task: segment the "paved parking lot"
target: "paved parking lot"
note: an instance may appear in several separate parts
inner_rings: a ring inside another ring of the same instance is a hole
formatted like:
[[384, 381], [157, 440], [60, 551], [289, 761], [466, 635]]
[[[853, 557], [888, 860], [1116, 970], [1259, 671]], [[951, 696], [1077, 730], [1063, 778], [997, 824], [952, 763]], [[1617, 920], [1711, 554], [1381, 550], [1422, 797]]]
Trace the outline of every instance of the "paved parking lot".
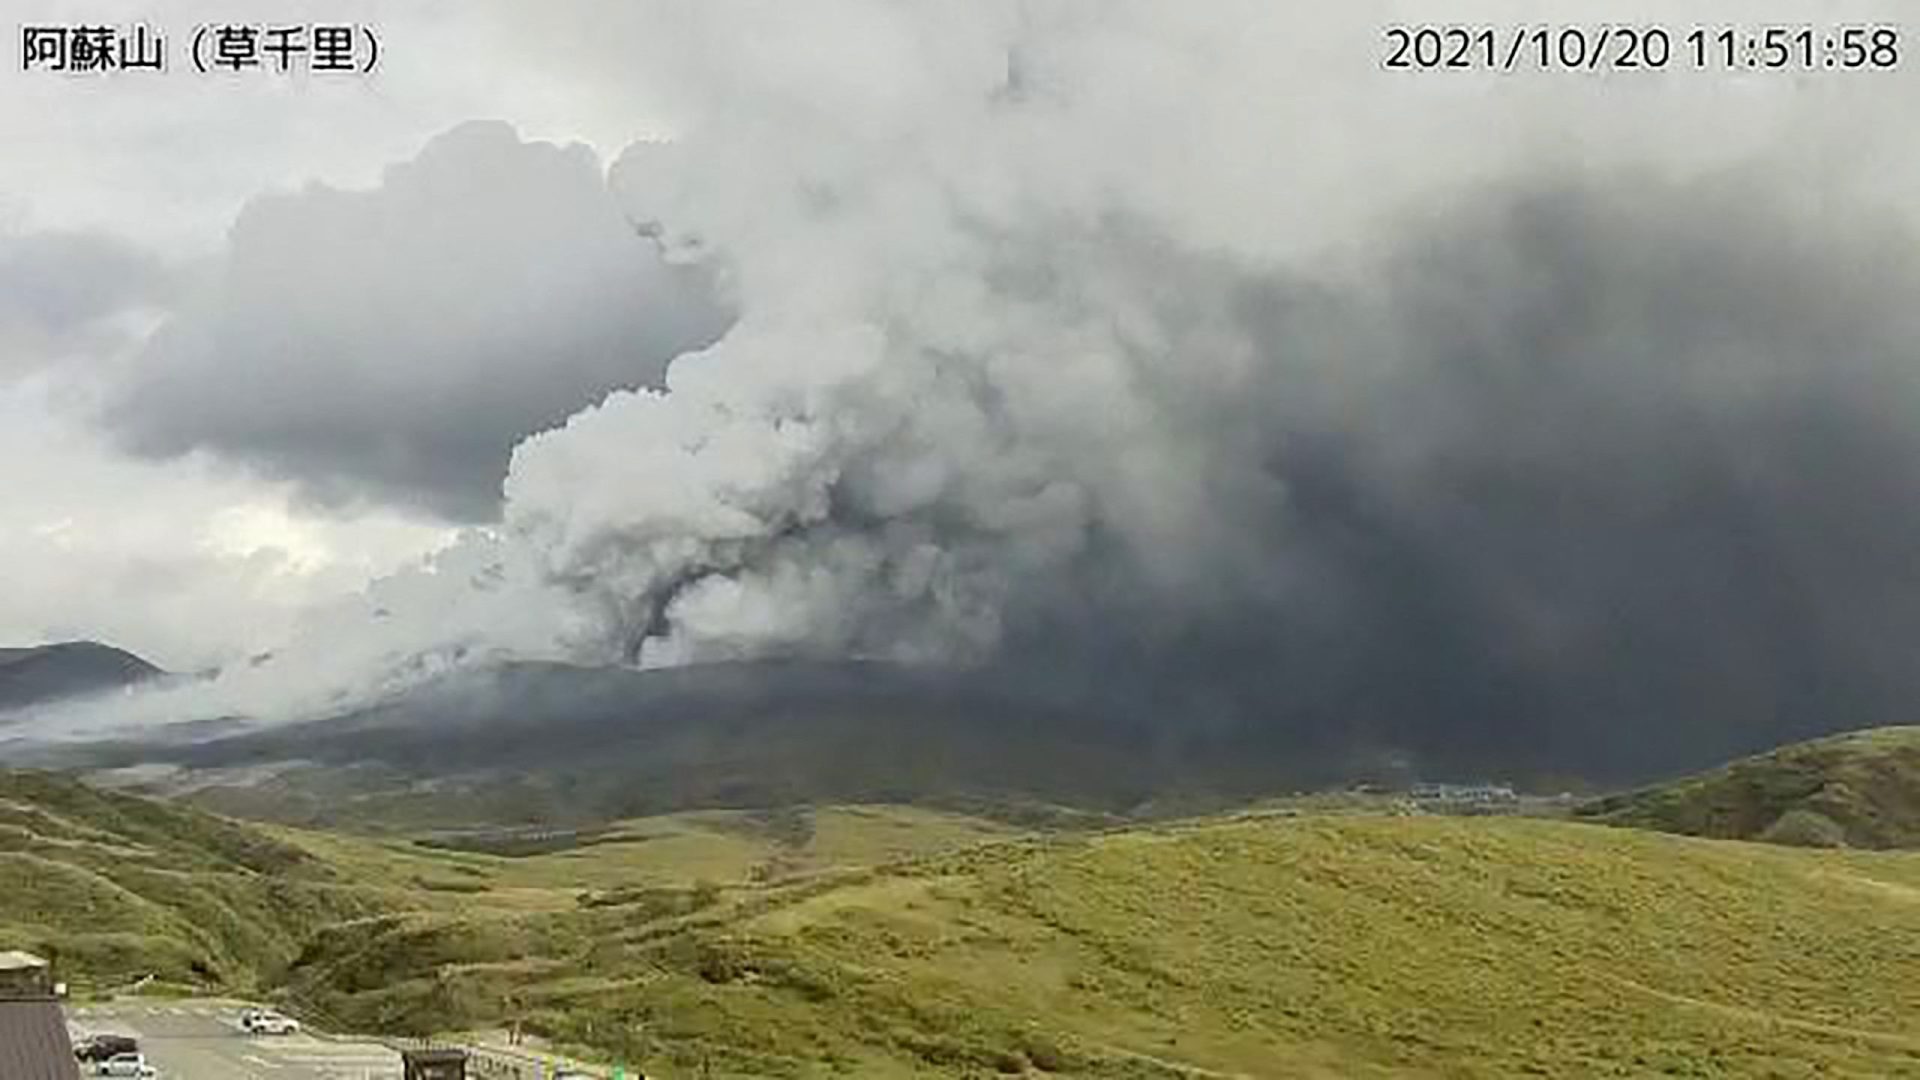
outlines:
[[136, 1036], [148, 1060], [165, 1080], [395, 1080], [402, 1075], [399, 1054], [379, 1044], [320, 1038], [305, 1032], [287, 1036], [249, 1036], [238, 1027], [241, 1004], [200, 1000], [160, 1001], [156, 1000], [80, 1006], [68, 1010], [69, 1025], [77, 1039], [96, 1032]]

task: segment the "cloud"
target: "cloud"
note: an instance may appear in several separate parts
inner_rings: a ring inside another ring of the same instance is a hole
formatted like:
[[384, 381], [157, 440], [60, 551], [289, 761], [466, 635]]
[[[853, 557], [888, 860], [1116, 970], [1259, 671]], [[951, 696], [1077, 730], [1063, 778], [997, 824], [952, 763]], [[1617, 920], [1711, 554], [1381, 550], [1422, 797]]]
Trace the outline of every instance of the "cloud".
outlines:
[[[1356, 82], [1351, 100], [1406, 104], [1386, 122], [1347, 125], [1334, 162], [1280, 151], [1330, 145], [1325, 117], [1239, 107], [1269, 100], [1275, 75], [1263, 36], [1126, 6], [1099, 24], [974, 20], [957, 36], [856, 3], [821, 33], [921, 60], [865, 66], [886, 88], [856, 93], [800, 56], [767, 58], [768, 39], [695, 33], [695, 124], [671, 145], [637, 148], [614, 171], [615, 188], [675, 249], [726, 260], [742, 317], [722, 341], [673, 365], [665, 392], [620, 393], [516, 449], [505, 522], [607, 626], [594, 659], [662, 663], [761, 655], [855, 655], [982, 664], [983, 677], [1071, 682], [1092, 706], [1197, 732], [1223, 724], [1300, 748], [1380, 741], [1441, 759], [1632, 773], [1835, 726], [1898, 721], [1916, 683], [1893, 659], [1920, 642], [1920, 607], [1884, 587], [1913, 543], [1916, 342], [1906, 217], [1813, 159], [1840, 98], [1799, 102], [1764, 90], [1715, 128], [1698, 84], [1647, 95], [1590, 83], [1482, 85], [1486, 100]], [[1554, 147], [1548, 123], [1622, 136], [1574, 154]], [[1461, 130], [1499, 118], [1513, 133], [1460, 144]], [[1023, 57], [1020, 93], [1007, 92], [1007, 56]]]
[[81, 231], [0, 232], [0, 339], [6, 342], [0, 354], [0, 375], [21, 373], [44, 364], [111, 351], [131, 341], [131, 330], [123, 318], [164, 302], [174, 288], [173, 271], [154, 256], [104, 233]]
[[104, 420], [127, 448], [154, 458], [205, 449], [296, 484], [305, 496], [324, 504], [387, 503], [463, 521], [487, 520], [497, 512], [499, 483], [512, 445], [616, 389], [656, 384], [671, 356], [715, 337], [726, 321], [698, 273], [665, 265], [614, 206], [590, 149], [521, 142], [505, 124], [475, 122], [434, 139], [415, 160], [392, 167], [375, 190], [344, 191], [321, 187], [256, 199], [236, 221], [222, 269], [121, 373]]
[[88, 638], [123, 646], [173, 670], [194, 670], [281, 646], [308, 609], [354, 592], [449, 541], [445, 530], [421, 526], [390, 514], [366, 514], [352, 520], [299, 515], [284, 485], [262, 482], [198, 456], [163, 464], [126, 458], [101, 445], [96, 434], [66, 399], [71, 392], [53, 370], [0, 386], [0, 458], [13, 464], [0, 472], [0, 579], [0, 643], [21, 644]]
[[[585, 142], [612, 153], [637, 137], [664, 135], [644, 100], [609, 100], [606, 81], [583, 82], [569, 65], [530, 55], [517, 34], [492, 33], [489, 7], [511, 7], [496, 0], [425, 0], [400, 7], [377, 0], [256, 0], [246, 6], [243, 20], [255, 25], [359, 24], [373, 28], [384, 48], [378, 70], [368, 78], [306, 78], [261, 71], [247, 77], [207, 77], [195, 71], [185, 52], [197, 27], [234, 22], [242, 14], [219, 0], [179, 0], [161, 7], [148, 0], [95, 0], [83, 16], [89, 25], [145, 25], [165, 38], [172, 67], [165, 75], [80, 78], [8, 66], [0, 102], [0, 135], [11, 152], [0, 188], [0, 215], [17, 215], [37, 228], [101, 229], [178, 258], [198, 258], [216, 250], [242, 204], [268, 190], [286, 191], [318, 179], [343, 188], [374, 185], [385, 165], [412, 155], [430, 137], [474, 117], [501, 117], [532, 138]], [[64, 0], [21, 0], [11, 6], [16, 25], [69, 25], [76, 17]], [[598, 15], [579, 0], [566, 0], [552, 21], [592, 25]]]
[[[1240, 714], [1349, 740], [1360, 734], [1469, 767], [1492, 760], [1630, 778], [1830, 730], [1898, 721], [1920, 684], [1903, 659], [1920, 641], [1920, 612], [1901, 553], [1920, 543], [1920, 324], [1906, 299], [1920, 283], [1909, 226], [1891, 226], [1885, 208], [1836, 200], [1809, 214], [1799, 192], [1757, 172], [1677, 184], [1638, 173], [1516, 179], [1406, 223], [1331, 308], [1283, 289], [1256, 288], [1246, 323], [1274, 381], [1254, 396], [1273, 416], [1270, 470], [1287, 495], [1259, 537], [1271, 570], [1241, 569], [1240, 580], [1278, 583], [1248, 594], [1270, 599], [1207, 609], [1195, 637], [1150, 659], [1163, 678], [1190, 662], [1207, 678], [1165, 681], [1229, 689]], [[1318, 342], [1329, 350], [1302, 368], [1277, 359]]]
[[[604, 310], [622, 259], [570, 259], [547, 306], [499, 314], [529, 292], [466, 284], [471, 267], [434, 267], [390, 242], [429, 219], [471, 223], [493, 183], [448, 168], [434, 199], [401, 198], [447, 143], [367, 196], [320, 192], [259, 204], [237, 227], [228, 290], [153, 349], [156, 373], [193, 372], [176, 395], [132, 394], [199, 444], [268, 464], [308, 486], [468, 507], [504, 475], [500, 523], [390, 583], [375, 611], [345, 611], [284, 659], [293, 682], [303, 654], [330, 680], [388, 686], [394, 670], [506, 653], [652, 665], [748, 656], [875, 657], [971, 666], [980, 678], [1066, 687], [1087, 709], [1184, 739], [1231, 733], [1299, 753], [1386, 744], [1442, 764], [1643, 774], [1801, 733], [1905, 718], [1920, 617], [1905, 565], [1920, 542], [1920, 397], [1910, 211], [1887, 197], [1913, 164], [1866, 118], [1890, 83], [1556, 77], [1424, 79], [1378, 71], [1372, 27], [1253, 4], [1204, 11], [1153, 3], [920, 9], [847, 0], [786, 28], [722, 4], [645, 34], [602, 34], [676, 109], [676, 138], [631, 149], [611, 171], [619, 206], [675, 266], [722, 283], [736, 322], [692, 337], [661, 378], [571, 381], [584, 391], [529, 420], [517, 406], [574, 353], [512, 333], [551, 308]], [[311, 288], [278, 236], [313, 240], [330, 271]], [[488, 433], [487, 452], [428, 453], [434, 433]], [[605, 187], [585, 162], [571, 173], [599, 206]], [[366, 222], [359, 209], [392, 201], [416, 211]], [[573, 151], [518, 147], [518, 156], [559, 162]], [[509, 156], [500, 131], [461, 132]], [[260, 674], [248, 700], [269, 701], [277, 683]], [[402, 354], [419, 367], [355, 366]]]
[[819, 311], [761, 321], [751, 300], [735, 333], [670, 373], [668, 393], [619, 395], [517, 450], [507, 518], [567, 584], [610, 616], [601, 658], [666, 663], [744, 656], [870, 656], [979, 663], [987, 677], [1071, 684], [1090, 706], [1203, 732], [1210, 720], [1308, 747], [1372, 740], [1443, 759], [1630, 774], [1833, 727], [1898, 721], [1920, 682], [1899, 659], [1920, 643], [1920, 600], [1889, 586], [1920, 539], [1920, 326], [1907, 300], [1920, 281], [1907, 237], [1863, 205], [1807, 216], [1762, 173], [1686, 182], [1615, 172], [1517, 179], [1391, 222], [1344, 276], [1224, 259], [1124, 223], [954, 236], [922, 281], [899, 265], [844, 323], [823, 331]]

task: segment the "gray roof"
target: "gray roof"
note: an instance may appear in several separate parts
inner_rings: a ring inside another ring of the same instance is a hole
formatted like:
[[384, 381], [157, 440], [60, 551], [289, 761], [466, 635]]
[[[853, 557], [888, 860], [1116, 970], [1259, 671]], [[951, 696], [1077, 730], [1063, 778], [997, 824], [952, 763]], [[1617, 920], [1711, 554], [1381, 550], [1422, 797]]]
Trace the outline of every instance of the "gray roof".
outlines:
[[19, 951], [0, 951], [0, 970], [5, 970], [29, 968], [43, 968], [47, 966], [47, 961], [30, 953]]
[[0, 1001], [0, 1076], [10, 1080], [78, 1080], [79, 1074], [60, 1003], [52, 1000]]

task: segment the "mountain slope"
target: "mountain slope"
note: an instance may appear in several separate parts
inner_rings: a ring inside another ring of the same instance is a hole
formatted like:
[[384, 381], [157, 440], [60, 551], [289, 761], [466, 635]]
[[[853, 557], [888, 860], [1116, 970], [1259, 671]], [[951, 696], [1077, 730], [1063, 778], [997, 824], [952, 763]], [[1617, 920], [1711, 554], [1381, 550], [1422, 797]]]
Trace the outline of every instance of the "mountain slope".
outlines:
[[1920, 983], [1907, 977], [1920, 955], [1920, 859], [1765, 848], [1555, 822], [1508, 819], [1242, 817], [1073, 838], [992, 843], [881, 868], [681, 898], [655, 891], [580, 908], [505, 916], [481, 893], [465, 913], [401, 916], [318, 936], [289, 973], [299, 1001], [358, 1025], [419, 1029], [500, 1024], [508, 1000], [533, 1032], [645, 1067], [649, 1076], [795, 1077], [949, 1077], [1040, 1072], [1069, 1077], [1263, 1077], [1920, 1075]]
[[0, 648], [0, 712], [65, 698], [117, 689], [163, 674], [161, 669], [128, 652], [98, 643], [79, 641], [24, 648]]
[[250, 805], [278, 819], [324, 826], [370, 820], [380, 806], [410, 826], [445, 824], [416, 794], [426, 786], [467, 821], [574, 823], [712, 807], [775, 807], [800, 803], [997, 801], [1055, 803], [1102, 810], [1126, 809], [1197, 776], [1212, 790], [1266, 790], [1280, 783], [1281, 763], [1196, 755], [1168, 739], [1095, 711], [1056, 707], [1045, 698], [969, 681], [962, 672], [874, 663], [767, 662], [705, 665], [650, 671], [521, 662], [468, 672], [416, 688], [390, 702], [344, 715], [187, 744], [68, 748], [94, 767], [161, 762], [215, 775], [233, 767], [299, 760], [303, 767], [275, 775], [260, 798], [216, 792], [222, 806]]
[[[1325, 724], [1316, 734], [1192, 715], [1152, 698], [1096, 697], [1026, 674], [870, 662], [792, 660], [712, 663], [651, 670], [517, 661], [463, 669], [402, 690], [373, 705], [302, 721], [267, 726], [235, 716], [133, 730], [103, 740], [0, 738], [0, 753], [21, 765], [118, 772], [112, 779], [158, 794], [190, 797], [212, 809], [303, 826], [414, 830], [484, 823], [572, 826], [695, 809], [880, 802], [1025, 812], [1037, 807], [1134, 816], [1223, 809], [1275, 794], [1373, 778], [1476, 777], [1509, 782], [1524, 790], [1588, 789], [1591, 776], [1498, 770], [1494, 758], [1418, 759], [1342, 724]], [[1726, 822], [1647, 824], [1714, 835], [1757, 836], [1790, 809], [1765, 803]], [[1851, 844], [1902, 843], [1862, 817]], [[1796, 812], [1781, 832], [1832, 833], [1820, 820]], [[1589, 812], [1603, 819], [1628, 804], [1615, 800]]]
[[905, 807], [799, 808], [775, 812], [717, 811], [634, 820], [580, 833], [464, 830], [408, 843], [236, 822], [172, 802], [95, 789], [63, 775], [0, 769], [0, 949], [23, 948], [57, 957], [64, 977], [84, 988], [127, 982], [144, 975], [218, 991], [269, 988], [313, 937], [341, 924], [356, 938], [368, 917], [406, 913], [423, 918], [462, 909], [475, 894], [508, 912], [615, 906], [713, 888], [877, 863], [905, 854], [940, 851], [1011, 833], [1008, 827], [975, 818]]
[[1920, 727], [1896, 727], [1865, 731], [1794, 744], [1741, 760], [1714, 771], [1645, 789], [1600, 799], [1578, 808], [1578, 816], [1606, 823], [1720, 838], [1753, 839], [1806, 846], [1846, 846], [1866, 848], [1920, 848]]
[[50, 774], [0, 770], [0, 948], [21, 947], [57, 957], [64, 977], [83, 987], [150, 974], [164, 980], [225, 988], [256, 986], [291, 959], [301, 939], [315, 926], [383, 910], [388, 899], [345, 878], [314, 855], [249, 826], [176, 805], [92, 789], [74, 780]]
[[1241, 815], [1090, 834], [1006, 839], [1005, 830], [923, 811], [870, 807], [745, 814], [712, 812], [625, 823], [604, 834], [538, 838], [464, 837], [461, 850], [249, 825], [37, 773], [0, 773], [0, 943], [47, 948], [83, 985], [148, 972], [209, 987], [270, 991], [315, 1018], [353, 1029], [424, 1033], [523, 1021], [530, 1033], [664, 1077], [961, 1077], [1025, 1071], [1086, 1078], [1615, 1075], [1920, 1077], [1920, 981], [1920, 855], [1792, 850], [1535, 819]]

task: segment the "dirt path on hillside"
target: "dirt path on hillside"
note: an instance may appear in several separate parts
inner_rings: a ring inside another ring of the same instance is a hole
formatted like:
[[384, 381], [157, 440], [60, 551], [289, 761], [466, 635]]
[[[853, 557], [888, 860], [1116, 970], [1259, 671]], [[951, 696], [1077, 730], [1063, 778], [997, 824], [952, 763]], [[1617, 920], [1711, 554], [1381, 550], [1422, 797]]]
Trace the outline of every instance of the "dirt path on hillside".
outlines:
[[1605, 975], [1604, 979], [1611, 983], [1669, 1003], [1703, 1009], [1723, 1016], [1813, 1033], [1856, 1040], [1886, 1049], [1920, 1055], [1920, 1037], [1850, 1027], [1794, 1018], [1766, 1011], [1661, 990], [1624, 977]]
[[1117, 1045], [1094, 1042], [1082, 1039], [1084, 1043], [1104, 1055], [1147, 1064], [1164, 1069], [1183, 1077], [1190, 1077], [1199, 1080], [1260, 1080], [1251, 1074], [1220, 1071], [1189, 1063], [1160, 1057], [1149, 1053], [1131, 1050]]
[[1874, 894], [1908, 903], [1920, 903], [1920, 888], [1856, 873], [1833, 871], [1816, 872], [1816, 878], [1837, 883]]

